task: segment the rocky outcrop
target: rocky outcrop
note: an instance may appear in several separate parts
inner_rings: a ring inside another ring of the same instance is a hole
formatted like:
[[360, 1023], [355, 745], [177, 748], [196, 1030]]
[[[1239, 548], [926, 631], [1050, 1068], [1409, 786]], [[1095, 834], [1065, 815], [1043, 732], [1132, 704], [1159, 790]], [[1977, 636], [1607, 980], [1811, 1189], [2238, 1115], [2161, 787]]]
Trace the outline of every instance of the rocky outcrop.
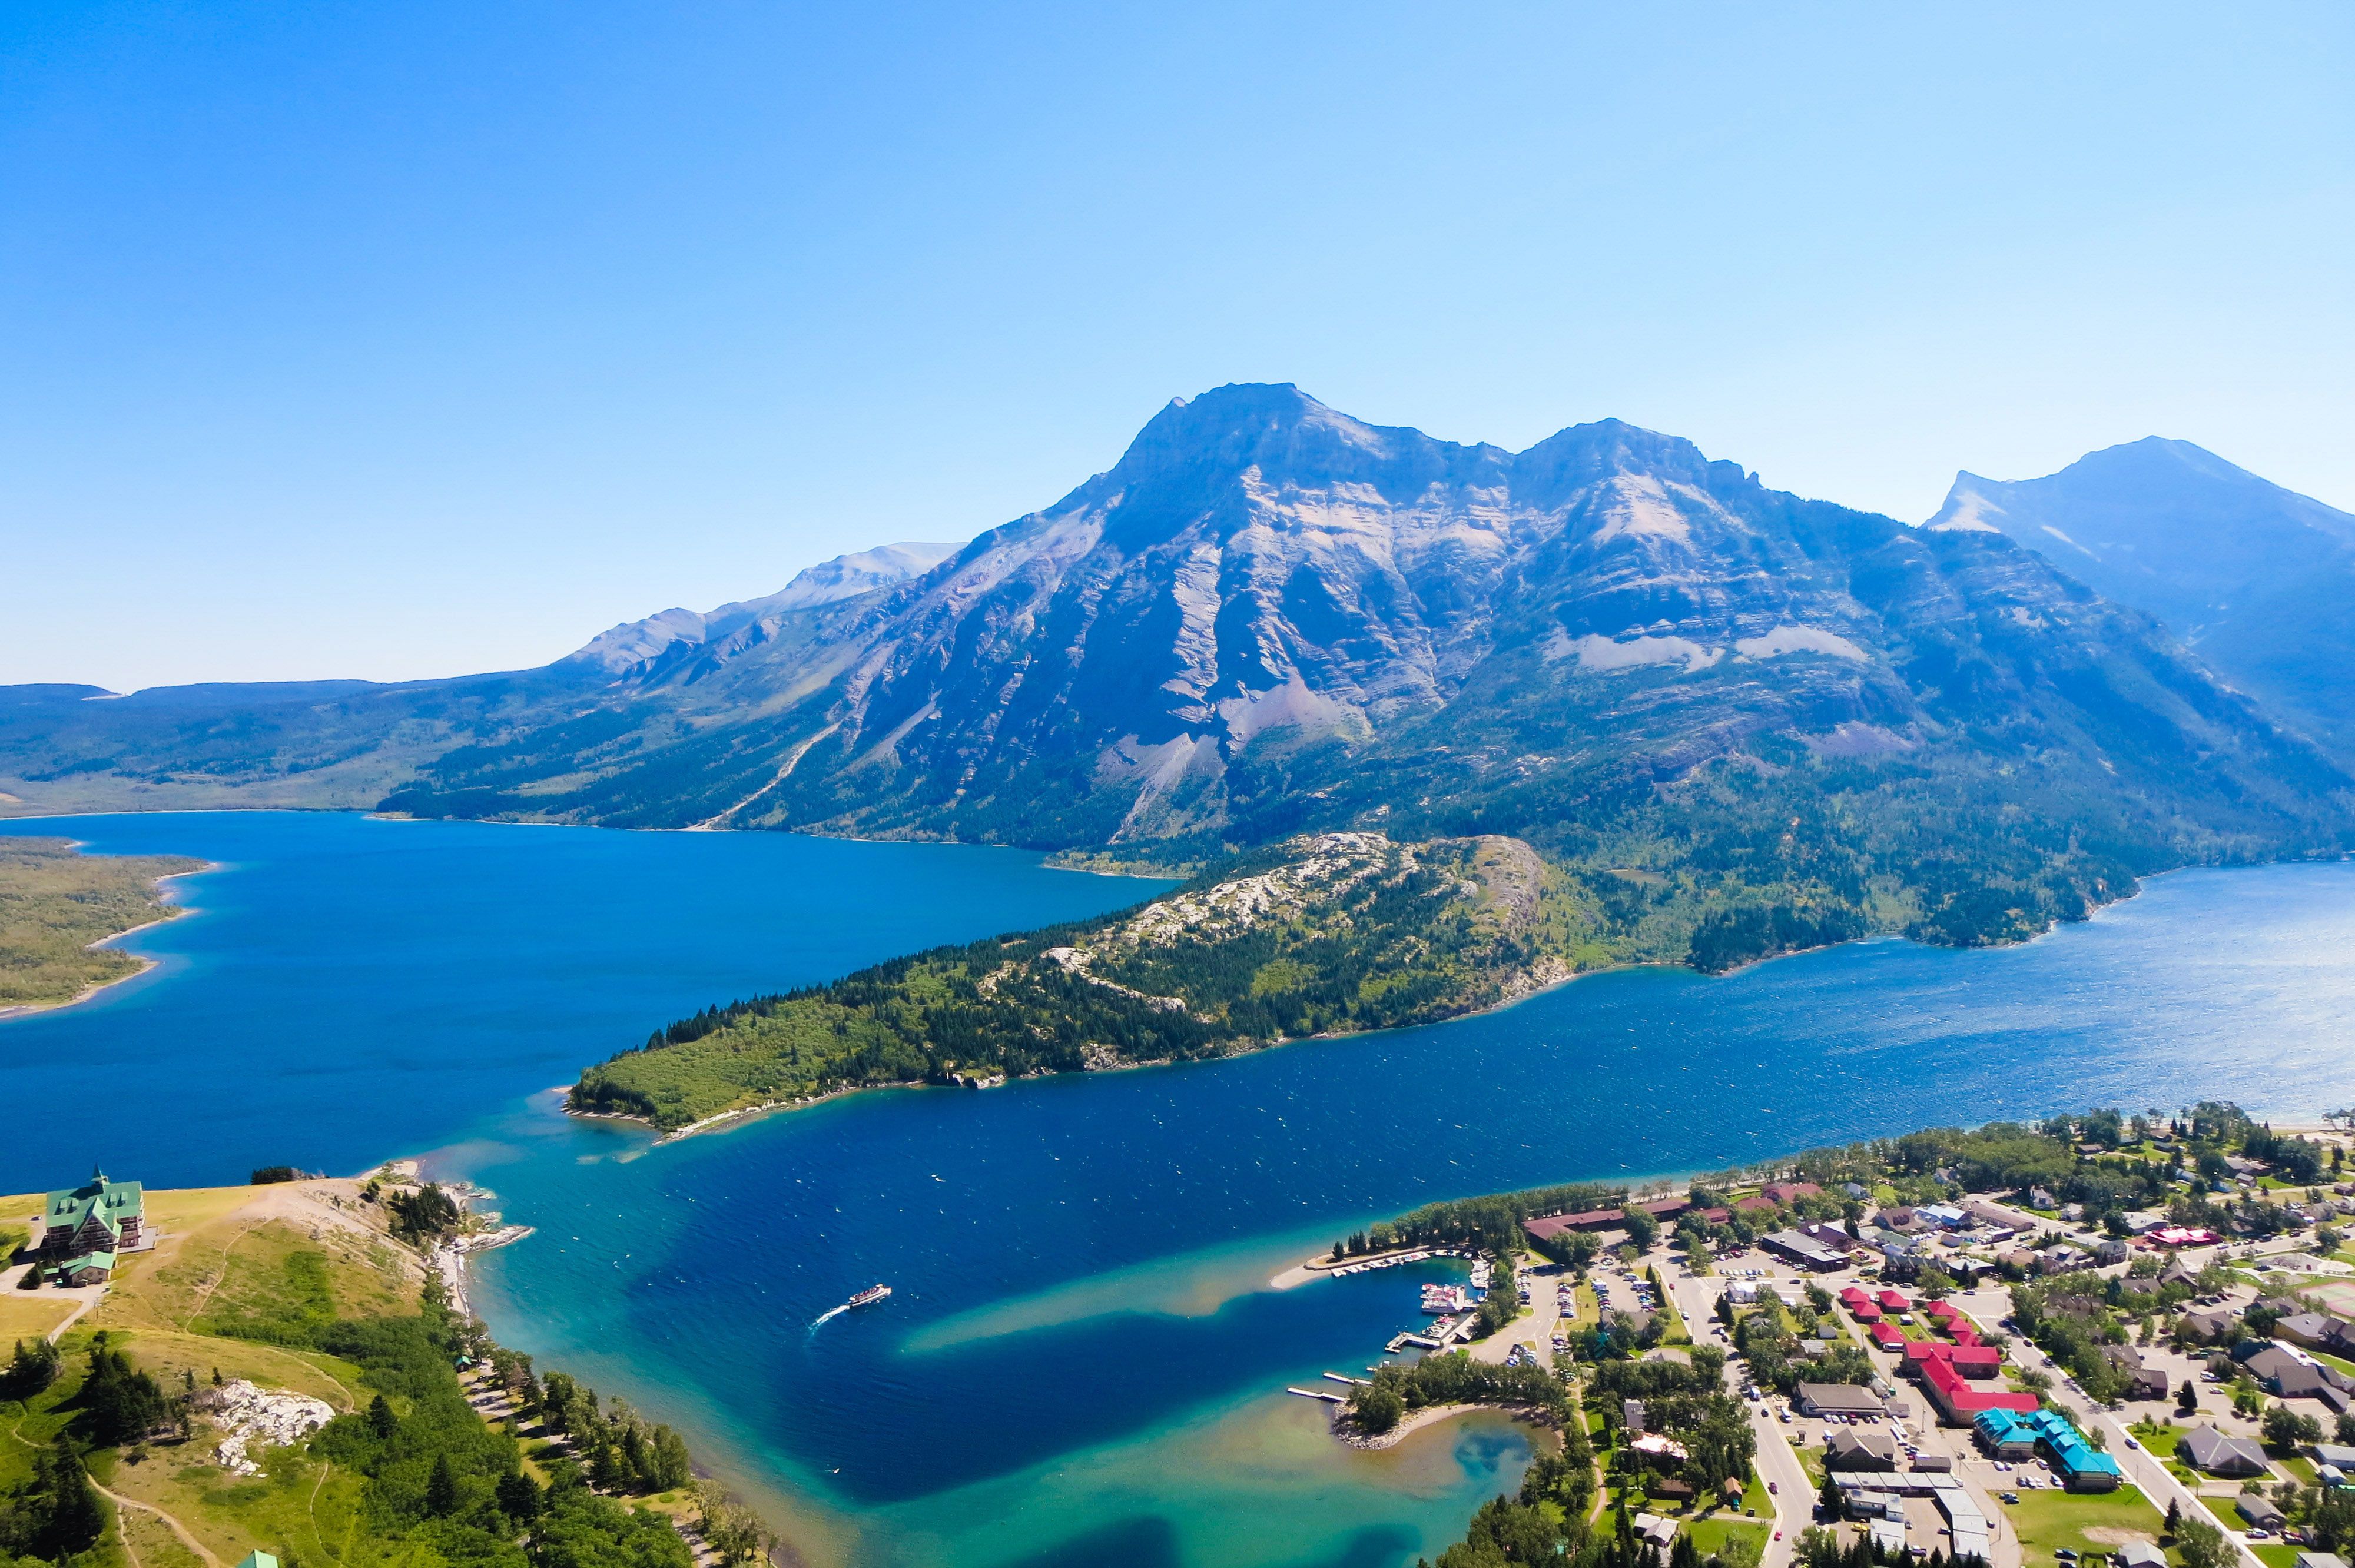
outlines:
[[322, 1400], [287, 1391], [269, 1391], [240, 1378], [203, 1393], [198, 1407], [225, 1435], [215, 1452], [219, 1465], [235, 1474], [250, 1477], [261, 1473], [258, 1458], [262, 1449], [298, 1442], [336, 1417], [336, 1410]]

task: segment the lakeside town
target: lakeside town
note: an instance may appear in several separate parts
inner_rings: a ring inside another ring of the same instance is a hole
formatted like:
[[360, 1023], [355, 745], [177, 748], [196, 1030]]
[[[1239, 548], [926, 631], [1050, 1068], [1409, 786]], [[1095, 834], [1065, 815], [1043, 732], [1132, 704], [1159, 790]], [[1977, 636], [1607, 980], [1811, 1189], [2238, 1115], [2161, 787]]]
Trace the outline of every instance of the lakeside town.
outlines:
[[[1934, 1130], [1642, 1191], [1581, 1185], [1438, 1203], [1345, 1238], [1273, 1283], [1356, 1279], [1399, 1296], [1402, 1325], [1358, 1368], [1290, 1389], [1332, 1407], [1336, 1434], [1358, 1446], [1385, 1448], [1468, 1409], [1506, 1409], [1540, 1433], [1520, 1494], [1487, 1504], [1438, 1568], [1560, 1560], [1611, 1568], [1856, 1568], [1920, 1562], [2024, 1568], [2344, 1568], [2355, 1530], [2355, 1120], [2281, 1131], [2214, 1103], [2170, 1118], [2100, 1112], [2026, 1127]], [[533, 1543], [556, 1537], [549, 1510], [618, 1501], [699, 1563], [759, 1555], [763, 1532], [736, 1503], [693, 1485], [675, 1436], [493, 1344], [464, 1308], [464, 1255], [526, 1233], [471, 1206], [492, 1194], [433, 1185], [404, 1164], [346, 1181], [272, 1167], [250, 1188], [159, 1194], [104, 1172], [39, 1197], [0, 1286], [16, 1348], [6, 1376], [21, 1434], [83, 1445], [16, 1485], [56, 1529], [77, 1483], [156, 1562], [182, 1547], [208, 1568], [300, 1538], [209, 1510], [203, 1475], [268, 1496], [326, 1481], [363, 1432], [386, 1421], [380, 1485], [407, 1418], [368, 1402], [400, 1383], [344, 1326], [313, 1316], [331, 1298], [369, 1319], [410, 1312], [451, 1382], [438, 1420], [464, 1419], [511, 1445], [511, 1478], [431, 1484], [432, 1459], [414, 1457], [418, 1522], [477, 1516]]]
[[[1393, 1339], [1364, 1375], [1328, 1372], [1322, 1390], [1348, 1441], [1378, 1446], [1467, 1407], [1503, 1406], [1550, 1430], [1559, 1453], [1540, 1456], [1518, 1498], [1490, 1504], [1440, 1568], [1530, 1559], [1505, 1549], [1515, 1531], [1569, 1557], [1646, 1542], [1672, 1563], [1750, 1568], [1977, 1558], [1994, 1568], [2343, 1568], [2355, 1530], [2355, 1202], [2348, 1118], [2282, 1133], [2215, 1103], [2172, 1117], [2105, 1112], [2025, 1128], [1918, 1135], [1648, 1193], [1567, 1190], [1436, 1206], [1344, 1241], [1304, 1269], [1328, 1277], [1476, 1255], [1478, 1272], [1460, 1286], [1417, 1280], [1425, 1329]], [[1567, 1194], [1598, 1200], [1572, 1210], [1529, 1200]], [[1451, 1229], [1477, 1245], [1435, 1245]]]

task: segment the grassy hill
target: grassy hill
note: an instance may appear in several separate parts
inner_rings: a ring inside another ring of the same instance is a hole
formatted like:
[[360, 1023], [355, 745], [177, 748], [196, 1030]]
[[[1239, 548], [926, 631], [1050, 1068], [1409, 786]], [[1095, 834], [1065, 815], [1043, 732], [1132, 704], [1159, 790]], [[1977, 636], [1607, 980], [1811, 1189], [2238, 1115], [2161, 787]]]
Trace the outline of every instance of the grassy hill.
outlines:
[[[272, 1186], [150, 1192], [148, 1214], [164, 1237], [153, 1253], [128, 1255], [107, 1292], [63, 1331], [50, 1381], [25, 1375], [30, 1340], [80, 1304], [64, 1292], [10, 1289], [0, 1302], [0, 1344], [17, 1346], [16, 1364], [0, 1370], [0, 1417], [16, 1439], [0, 1446], [0, 1566], [61, 1558], [92, 1568], [219, 1568], [259, 1548], [305, 1568], [513, 1568], [592, 1562], [655, 1568], [690, 1568], [691, 1547], [671, 1522], [699, 1512], [742, 1520], [731, 1504], [692, 1495], [684, 1447], [614, 1404], [598, 1412], [593, 1395], [487, 1343], [481, 1328], [453, 1309], [414, 1249], [392, 1234], [393, 1220], [359, 1181], [315, 1181]], [[336, 1416], [304, 1440], [278, 1447], [250, 1445], [261, 1473], [242, 1477], [218, 1462], [206, 1391], [237, 1380], [325, 1402]], [[632, 1436], [643, 1450], [658, 1440], [676, 1451], [660, 1487], [643, 1485], [613, 1454]], [[38, 1197], [0, 1198], [0, 1213], [29, 1213]]]

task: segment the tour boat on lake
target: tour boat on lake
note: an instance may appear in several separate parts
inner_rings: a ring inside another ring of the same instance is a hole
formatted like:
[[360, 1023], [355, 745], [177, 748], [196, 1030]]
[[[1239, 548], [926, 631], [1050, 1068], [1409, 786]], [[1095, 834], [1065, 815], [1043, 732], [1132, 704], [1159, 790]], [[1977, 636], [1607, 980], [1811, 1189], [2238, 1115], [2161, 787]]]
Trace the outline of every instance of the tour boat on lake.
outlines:
[[891, 1296], [891, 1288], [887, 1285], [880, 1283], [853, 1295], [844, 1306], [847, 1308], [857, 1308], [879, 1302]]

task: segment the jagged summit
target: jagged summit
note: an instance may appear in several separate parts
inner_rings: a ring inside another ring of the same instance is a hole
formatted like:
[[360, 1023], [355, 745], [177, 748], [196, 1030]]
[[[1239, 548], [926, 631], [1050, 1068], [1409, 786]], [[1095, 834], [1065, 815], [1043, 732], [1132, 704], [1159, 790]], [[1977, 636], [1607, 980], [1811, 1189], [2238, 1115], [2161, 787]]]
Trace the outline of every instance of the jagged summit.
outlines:
[[[1312, 831], [1516, 837], [1587, 878], [1582, 894], [1674, 946], [1720, 885], [1784, 900], [1710, 948], [1732, 952], [1886, 923], [1959, 940], [2030, 928], [2180, 858], [2337, 848], [2348, 841], [2347, 775], [2207, 673], [2149, 616], [2115, 605], [1999, 534], [2034, 510], [2023, 486], [1966, 486], [1934, 529], [1777, 492], [1681, 439], [1609, 419], [1568, 428], [1518, 453], [1355, 419], [1284, 384], [1226, 386], [1162, 408], [1103, 473], [962, 546], [899, 546], [828, 562], [768, 599], [633, 621], [545, 670], [427, 685], [199, 693], [171, 701], [0, 703], [0, 789], [33, 802], [360, 804], [414, 814], [951, 838], [1200, 860]], [[2156, 454], [2207, 486], [2232, 482], [2167, 446]]]

